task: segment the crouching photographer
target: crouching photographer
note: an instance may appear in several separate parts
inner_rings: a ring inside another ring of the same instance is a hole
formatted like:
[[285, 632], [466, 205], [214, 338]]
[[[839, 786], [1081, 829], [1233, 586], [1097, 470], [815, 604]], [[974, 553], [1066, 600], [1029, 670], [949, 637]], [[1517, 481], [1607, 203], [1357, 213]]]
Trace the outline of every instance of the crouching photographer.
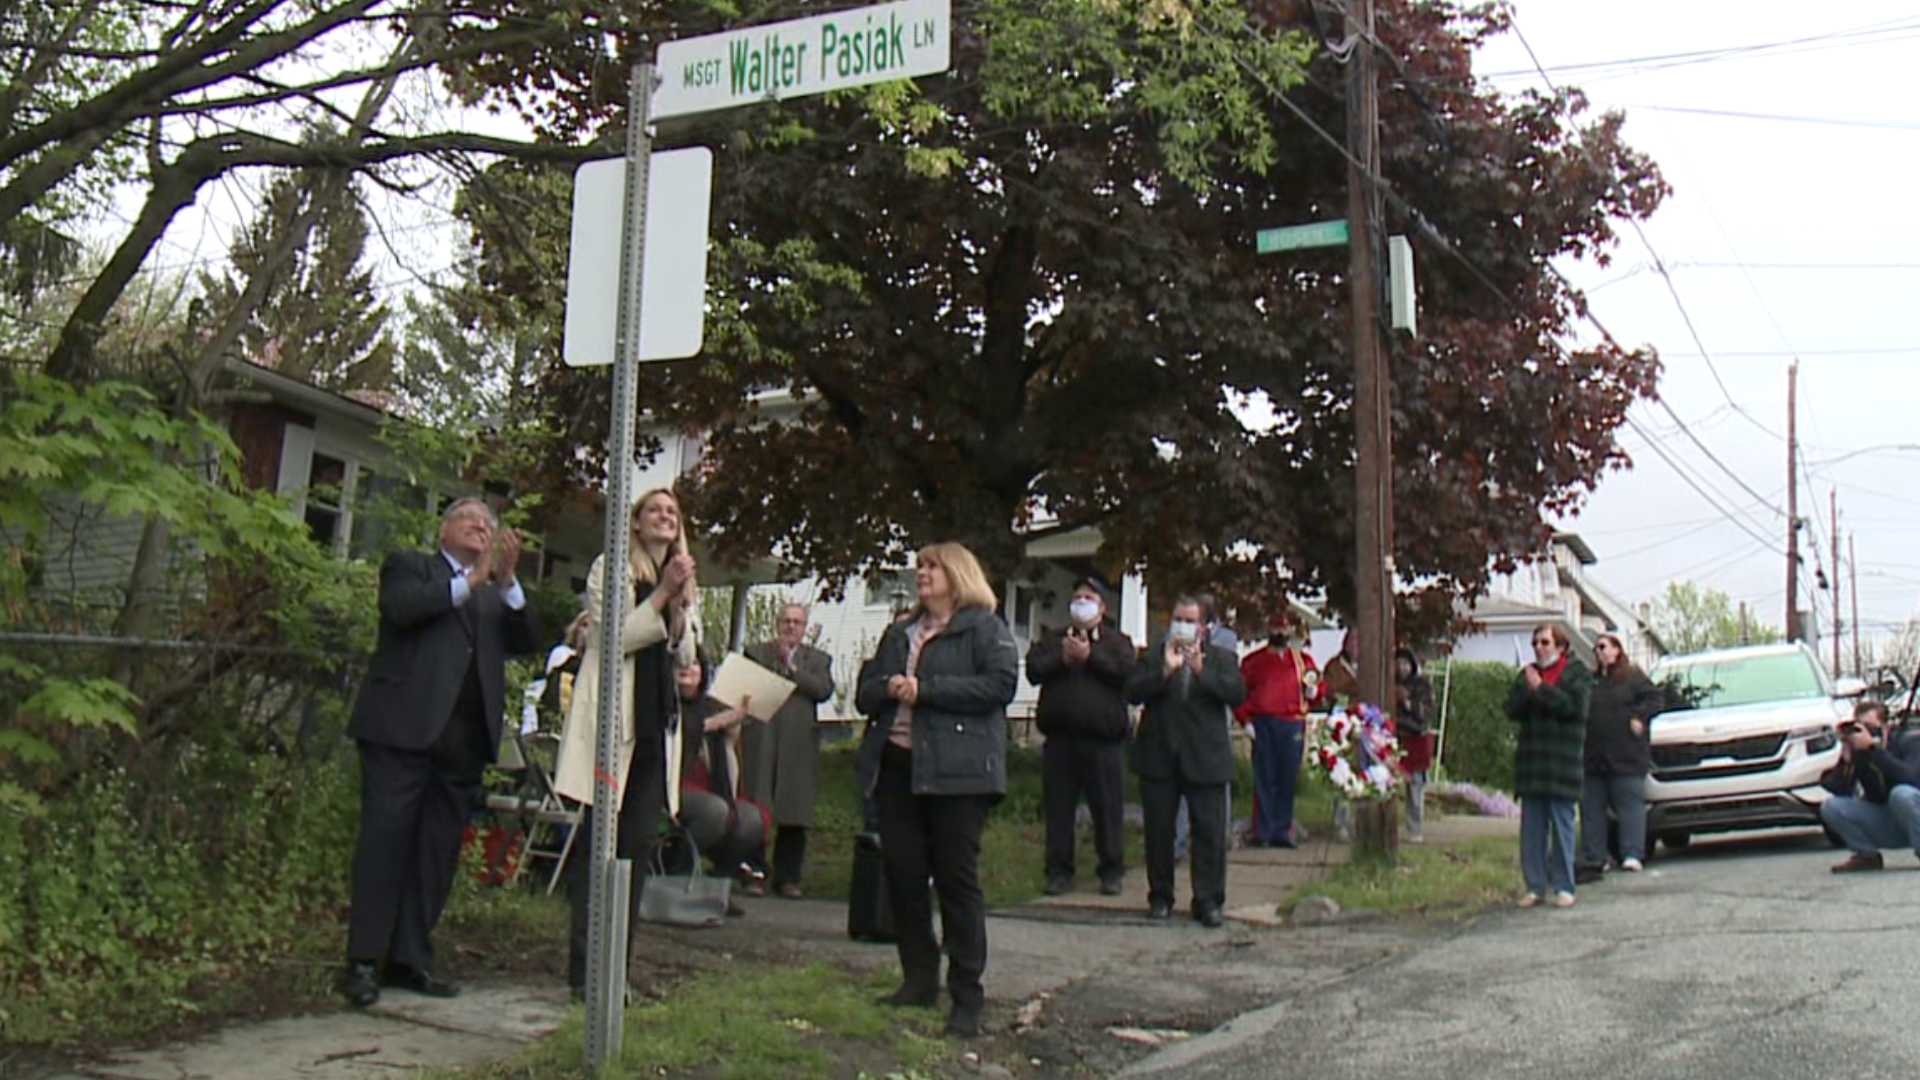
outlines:
[[1850, 851], [1849, 857], [1831, 868], [1835, 874], [1883, 869], [1882, 849], [1905, 847], [1920, 855], [1920, 732], [1897, 732], [1890, 730], [1886, 705], [1868, 700], [1857, 705], [1852, 720], [1840, 726], [1841, 761], [1822, 776], [1822, 784], [1833, 794], [1820, 809], [1821, 820]]

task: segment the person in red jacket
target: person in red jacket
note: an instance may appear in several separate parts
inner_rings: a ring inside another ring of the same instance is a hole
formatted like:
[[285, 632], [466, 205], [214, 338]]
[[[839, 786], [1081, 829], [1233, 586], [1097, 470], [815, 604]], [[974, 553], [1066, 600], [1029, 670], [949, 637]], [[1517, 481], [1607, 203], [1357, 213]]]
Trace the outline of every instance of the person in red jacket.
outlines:
[[1253, 846], [1293, 848], [1293, 817], [1296, 788], [1302, 759], [1307, 711], [1318, 704], [1322, 690], [1319, 671], [1312, 657], [1292, 643], [1301, 630], [1292, 610], [1284, 610], [1274, 617], [1268, 644], [1242, 660], [1242, 675], [1248, 690], [1246, 701], [1234, 713], [1241, 722], [1251, 725], [1253, 740], [1252, 758], [1256, 793], [1253, 828]]

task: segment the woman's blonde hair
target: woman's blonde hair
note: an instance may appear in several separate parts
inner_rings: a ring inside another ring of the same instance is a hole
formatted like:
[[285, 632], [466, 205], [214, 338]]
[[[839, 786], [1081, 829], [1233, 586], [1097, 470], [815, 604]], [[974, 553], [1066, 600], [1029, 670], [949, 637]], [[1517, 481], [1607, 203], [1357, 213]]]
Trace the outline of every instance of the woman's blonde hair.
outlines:
[[[674, 507], [679, 513], [679, 529], [676, 537], [669, 547], [667, 558], [690, 553], [688, 541], [689, 524], [676, 494], [668, 486], [648, 490], [632, 503], [628, 513], [628, 527], [631, 531], [634, 518], [649, 500], [658, 495], [664, 495], [673, 501]], [[652, 585], [659, 581], [661, 567], [656, 565], [643, 544], [629, 543], [630, 570], [635, 583]]]
[[947, 575], [952, 588], [955, 610], [972, 607], [983, 607], [991, 610], [997, 608], [997, 597], [979, 561], [971, 551], [957, 542], [940, 542], [925, 546], [917, 554], [917, 560], [941, 567]]

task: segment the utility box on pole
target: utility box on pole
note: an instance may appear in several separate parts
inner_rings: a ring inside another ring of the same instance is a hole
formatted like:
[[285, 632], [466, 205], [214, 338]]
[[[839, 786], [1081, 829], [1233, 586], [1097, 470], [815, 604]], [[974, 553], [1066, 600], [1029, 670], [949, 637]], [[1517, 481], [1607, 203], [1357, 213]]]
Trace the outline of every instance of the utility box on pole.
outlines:
[[1388, 242], [1388, 273], [1391, 325], [1396, 330], [1404, 331], [1417, 338], [1417, 314], [1413, 250], [1407, 236], [1390, 236]]

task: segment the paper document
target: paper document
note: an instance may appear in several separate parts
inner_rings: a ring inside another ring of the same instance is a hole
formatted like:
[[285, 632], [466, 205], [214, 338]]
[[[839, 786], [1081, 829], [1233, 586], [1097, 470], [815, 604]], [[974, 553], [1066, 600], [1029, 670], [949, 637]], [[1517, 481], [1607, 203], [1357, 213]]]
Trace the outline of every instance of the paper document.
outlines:
[[731, 708], [739, 708], [743, 699], [750, 699], [750, 715], [761, 721], [769, 721], [796, 688], [794, 683], [739, 653], [728, 654], [722, 663], [708, 692], [710, 696]]

